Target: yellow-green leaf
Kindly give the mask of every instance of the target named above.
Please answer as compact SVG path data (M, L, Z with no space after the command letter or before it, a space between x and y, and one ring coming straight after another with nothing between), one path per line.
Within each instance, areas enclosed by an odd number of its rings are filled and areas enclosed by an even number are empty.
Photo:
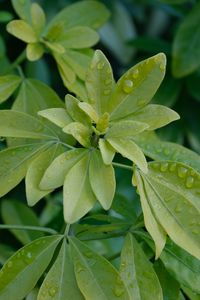
M40 35L45 26L46 20L45 14L42 8L39 4L36 3L32 3L31 6L31 19L34 30L37 34L38 35Z
M105 56L100 50L96 50L91 62L90 67L87 72L86 77L86 86L88 94L89 100L88 98L89 103L93 106L97 113L101 116L103 113L108 112L109 102L113 91L114 81L113 76L112 69L109 62Z
M91 155L91 158L89 168L89 173L90 183L93 191L98 200L101 204L104 209L108 210L110 207L112 203L114 197L116 185L115 176L114 170L112 165L105 165L102 159L102 157L99 150L94 150Z
M100 138L99 141L99 147L102 157L102 158L104 162L104 164L108 165L111 164L115 154L115 150L114 149L109 143L109 142L104 139Z
M60 250L57 258L44 280L38 294L38 300L64 300L69 299L80 300L84 300L84 299L77 285L74 270L73 264L71 259L69 251L69 247L64 239L62 246Z
M31 43L27 45L26 50L26 55L28 60L33 61L39 60L43 55L45 51L45 50L42 44L38 43Z
M148 168L146 160L144 155L142 151L137 144L132 141L132 140L120 138L109 138L108 141L115 150L123 156L129 159L134 163L145 173L147 173Z
M59 144L50 144L48 148L37 156L32 162L28 168L28 169L25 180L26 186L26 194L28 205L31 206L35 205L38 201L46 195L50 193L53 190L47 189L49 190L42 190L39 188L40 182L46 170L55 158L59 155L64 151L63 147Z
M111 126L108 130L105 136L106 139L113 138L118 138L129 139L133 136L138 134L149 128L149 125L145 123L139 122L141 121L127 120L124 120L117 122L112 125Z
M66 126L67 125L72 122L72 120L70 116L68 115L67 111L63 108L50 108L38 112L38 116L39 115L54 123L56 125L62 128Z
M128 234L125 239L124 245L122 249L121 256L120 274L123 281L128 290L129 296L131 300L148 300L151 298L157 300L163 300L162 290L157 276L154 270L152 265L149 261L139 244L131 234Z
M29 24L22 20L14 20L9 23L8 23L7 27L7 31L14 36L23 41L27 43L33 43L37 42L37 37L33 29Z
M63 131L68 134L72 135L80 144L87 148L88 147L90 147L90 129L81 123L77 122L72 122L63 128Z
M45 190L58 188L64 184L64 180L66 176L69 171L88 151L85 149L81 148L77 148L77 149L70 150L58 156L50 165L45 172L41 180L40 184L40 188Z
M73 223L77 221L87 213L95 205L96 199L91 188L89 180L89 162L91 156L87 155L78 162L70 169L65 178L64 185L64 218L67 223Z
M69 94L67 94L65 98L65 100L67 111L71 117L74 121L79 122L85 125L91 124L90 118L87 115L79 106L80 101L71 95Z
M147 105L154 95L159 87L163 79L165 74L166 58L163 53L160 53L143 61L137 64L126 72L119 80L117 83L115 91L110 102L109 108L109 112L111 112L111 120L115 120L123 118L140 109Z
M19 76L13 75L5 75L0 77L0 103L1 103L8 99L13 93L17 88L21 82L21 78Z
M85 244L74 237L69 238L73 260L74 262L75 273L78 285L85 298L85 299L106 300L130 300L127 290L122 280L118 271L114 268L112 264L103 257L99 255L93 251L87 246Z

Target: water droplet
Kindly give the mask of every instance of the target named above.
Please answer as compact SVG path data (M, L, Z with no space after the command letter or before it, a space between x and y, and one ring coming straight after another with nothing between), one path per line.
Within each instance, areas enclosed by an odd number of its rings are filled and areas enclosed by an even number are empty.
M104 90L103 94L105 95L109 95L111 91L112 90L106 89L108 90Z
M125 80L123 84L123 91L128 94L132 92L133 88L133 82L130 80Z
M49 296L54 297L56 295L57 291L57 289L53 287L49 290Z
M141 99L139 101L138 99L137 105L140 106L144 106L146 103L146 101Z
M161 153L162 152L162 148L156 148L156 152L159 153Z
M176 170L176 163L172 163L169 168L170 171L173 172Z
M168 170L168 165L170 165L166 162L165 162L161 164L160 169L163 173L164 172Z
M28 257L26 258L30 258L28 259L32 258L32 253L30 252L28 252L26 256Z
M164 149L164 153L165 155L169 155L170 153L169 149L165 148L167 149Z
M104 62L99 62L97 65L97 69L100 70L102 70L105 64Z
M182 167L178 168L178 176L181 178L185 178L187 173L187 169L185 167Z
M159 169L160 167L160 163L153 163L151 166L155 169Z
M193 170L191 170L190 174L193 176L197 173Z
M107 79L104 81L105 85L109 85L112 81L111 79Z
M7 264L8 268L11 268L13 266L13 262L11 261L10 260Z
M135 69L132 74L133 79L134 79L138 78L139 74L139 70L137 69Z
M200 233L199 232L197 229L195 229L191 231L193 232L192 233L196 235Z
M192 187L194 183L194 178L192 176L188 176L186 180L185 184L187 188L192 188Z

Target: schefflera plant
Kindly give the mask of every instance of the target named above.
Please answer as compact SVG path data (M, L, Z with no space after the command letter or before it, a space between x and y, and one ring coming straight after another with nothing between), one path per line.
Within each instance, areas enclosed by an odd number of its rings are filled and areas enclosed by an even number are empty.
M89 64L94 51L89 48L93 46L99 41L99 37L97 30L106 22L110 15L108 10L103 4L93 0L82 1L69 5L59 12L53 19L48 22L44 11L40 5L29 0L24 1L22 4L18 1L12 0L13 7L20 18L21 19L13 20L7 24L7 31L14 36L27 44L26 49L26 55L28 60L35 61L41 58L46 52L53 56L57 64L59 72L65 86L71 91L83 98L85 97L85 92L83 84L85 77L85 71Z
M142 150L133 139L136 136L146 131L156 129L165 125L179 118L178 114L169 108L160 105L148 104L163 80L165 74L166 60L165 55L161 53L139 63L129 70L115 83L111 66L105 56L100 50L96 50L90 66L87 71L86 79L87 101L83 102L71 95L66 95L66 110L62 108L51 108L39 112L39 115L51 121L62 128L64 132L74 137L77 142L77 147L66 152L57 157L47 169L40 183L40 188L44 190L51 190L64 185L64 215L66 223L71 223L75 222L87 213L94 205L97 199L104 209L108 210L112 203L116 186L113 160L115 153L119 153L124 157L128 158L135 166L145 174L148 173L148 165Z

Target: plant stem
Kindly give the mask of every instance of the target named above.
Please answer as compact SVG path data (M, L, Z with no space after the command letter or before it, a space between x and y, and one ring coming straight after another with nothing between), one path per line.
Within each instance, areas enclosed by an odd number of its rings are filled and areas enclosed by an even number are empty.
M26 58L26 50L24 50L16 59L8 68L4 73L6 74L10 72L14 69L18 67Z
M19 230L23 230L38 231L49 232L47 233L53 234L53 235L58 233L57 231L51 228L49 228L37 226L15 225L6 225L0 224L0 229L6 229Z
M71 224L67 224L65 230L64 235L67 236L69 235L69 232Z
M127 169L133 171L133 167L131 166L126 165L124 164L113 162L112 165L120 168Z
M63 142L59 141L59 143L65 146L70 149L76 149L76 148L70 145Z

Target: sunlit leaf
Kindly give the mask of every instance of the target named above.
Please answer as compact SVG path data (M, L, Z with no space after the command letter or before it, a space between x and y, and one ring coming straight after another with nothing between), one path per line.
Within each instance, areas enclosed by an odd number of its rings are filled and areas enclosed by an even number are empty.
M52 267L48 273L40 289L39 294L37 300L64 300L68 298L76 300L82 300L84 299L77 285L72 262L70 257L69 248L65 240L64 240L61 248L57 258Z
M31 43L27 45L26 50L27 59L31 61L35 61L41 58L43 55L45 51L44 46L43 48L42 44L36 43Z
M99 141L99 147L102 157L102 158L104 162L104 164L108 165L111 164L115 154L115 150L114 149L109 143L109 142L104 139L100 138Z
M63 147L59 144L54 144L52 145L51 145L36 157L32 162L28 168L25 180L26 186L26 194L28 205L32 206L34 205L42 198L46 195L50 193L52 190L42 190L39 188L40 182L46 170L54 159L64 151Z
M120 138L109 138L108 141L115 150L123 156L129 159L139 167L145 174L147 171L147 163L144 155L142 151L132 140Z
M41 150L45 149L46 145L42 143L36 143L34 144L28 144L9 148L4 150L0 152L0 196L2 196L6 194L7 193L19 183L24 177L26 173L28 166L30 163L34 158Z
M13 75L5 75L0 77L0 103L1 103L8 99L13 93L17 88L19 85L21 81L21 78L19 76Z
M74 237L70 239L70 245L72 253L74 264L75 269L75 273L78 285L81 291L86 299L107 300L111 299L116 300L129 300L130 298L126 288L122 281L118 272L107 260L93 251L87 246Z
M31 17L32 25L34 29L35 33L36 32L39 36L40 34L44 28L46 21L45 13L44 12L40 5L39 5L36 3L32 3L31 6Z
M142 132L147 129L149 129L149 125L145 123L139 122L141 121L129 120L123 120L113 124L108 130L105 136L106 139L113 138L121 138L125 139L132 138L132 136L136 135ZM145 122L148 122L149 121L144 118Z
M135 239L131 234L128 234L125 239L125 242L121 253L121 257L120 274L123 281L128 290L129 295L130 299L135 300L149 300L149 296L156 300L161 300L163 299L161 287L159 281L151 263L149 262L142 249Z
M27 205L26 205L21 202L17 201L13 201L10 199L5 199L2 203L2 212L1 210L3 220L5 224L10 225L24 225L39 226L38 218L36 216L34 212L34 211L27 207ZM37 238L41 237L43 235L42 232L37 231L21 230L17 230L11 229L10 231L13 233L22 244L26 244L29 243Z
M144 107L152 98L156 92L162 81L165 74L166 59L164 53L160 53L152 57L139 63L130 69L121 77L117 83L116 88L109 105L109 110L111 113L111 120L116 120L124 117Z
M96 200L90 185L89 178L89 160L91 156L87 155L78 162L70 169L65 178L64 185L64 213L65 221L69 223L74 223L83 216L93 207Z
M34 117L29 115L22 112L18 112L13 110L1 110L0 113L0 135L4 137L17 137L22 138L43 139L55 139L56 137L55 133L41 122L41 121Z
M8 260L0 271L0 275L1 279L0 284L0 299L11 299L20 300L24 298L28 293L36 284L38 280L49 264L51 260L54 253L55 249L62 237L63 236L56 236L42 237L25 246L19 250Z
M58 126L62 128L66 126L67 125L72 122L72 120L65 109L63 108L50 108L48 109L37 112L39 113L37 114L47 119L52 122Z
M93 191L99 202L100 202L104 209L109 209L112 203L115 192L116 184L115 179L115 175L114 170L112 165L105 165L103 161L99 150L94 150L91 155L91 158L89 168L89 173L90 183Z
M77 122L72 122L64 127L63 130L66 133L71 135L83 146L87 148L90 147L90 129L81 123Z
M7 27L7 31L14 36L19 39L27 43L33 43L37 42L37 37L31 26L29 24L22 20L14 20L9 23L8 23Z
M146 129L149 130L154 130L158 128L162 127L180 118L178 114L174 111L167 107L161 105L151 104L143 108L132 114L127 116L125 119L130 120L132 120L146 123L146 124L150 126Z
M30 12L31 8L31 1L29 0L22 0L24 1L18 0L11 0L12 4L13 7L16 12L20 18L28 22L30 22L31 18Z
M91 62L90 68L88 70L86 76L86 84L89 100L88 99L89 102L94 108L99 115L103 114L104 112L108 112L108 108L110 99L113 89L114 82L112 70L110 64L105 56L100 50L96 50Z
M80 148L78 149L70 150L58 156L51 164L46 170L40 183L40 187L45 190L50 189L54 189L59 187L63 185L64 184L64 180L66 175L73 166L88 152L86 149Z
M200 257L199 246L200 242L199 237L199 228L198 221L200 208L199 199L200 183L199 178L199 174L192 168L180 163L170 162L155 162L149 164L149 170L147 174L141 174L136 176L141 176L143 182L144 190L146 194L149 205L156 219L173 241L198 259ZM140 174L137 171L136 174Z

